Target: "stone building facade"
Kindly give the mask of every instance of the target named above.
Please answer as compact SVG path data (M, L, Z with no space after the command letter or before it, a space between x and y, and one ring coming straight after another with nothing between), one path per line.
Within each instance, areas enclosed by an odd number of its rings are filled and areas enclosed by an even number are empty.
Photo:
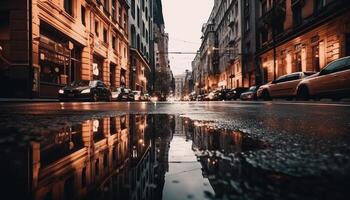
M150 63L150 49L152 30L152 10L153 0L127 0L130 2L129 19L129 28L130 34L129 38L130 44L130 85L132 90L138 90L143 92L147 92L148 77L149 77L151 72Z
M8 66L0 73L5 74L6 80L17 85L8 92L7 96L30 97L56 98L58 89L77 80L88 80L99 79L103 81L110 87L128 86L129 79L128 38L128 15L129 3L124 0L84 0L80 1L68 0L28 0L28 4L17 3L7 0L0 7L0 12L5 14L6 22L1 24L0 37L1 44L6 42L9 47L4 49L2 55L7 56Z
M199 52L200 61L195 61L201 67L195 72L200 74L193 76L196 77L196 83L197 93L208 92L218 88L233 88L243 86L242 66L241 29L241 1L235 0L221 1L217 0L215 2L207 23L203 25L202 30L203 35L202 38L202 43Z
M319 71L332 61L339 58L350 55L350 4L348 1L326 0L319 0L315 1L309 0L302 1L290 0L285 0L269 1L263 0L258 3L259 12L258 29L260 34L258 36L258 50L257 54L260 62L261 63L263 82L268 82L282 75L299 71Z

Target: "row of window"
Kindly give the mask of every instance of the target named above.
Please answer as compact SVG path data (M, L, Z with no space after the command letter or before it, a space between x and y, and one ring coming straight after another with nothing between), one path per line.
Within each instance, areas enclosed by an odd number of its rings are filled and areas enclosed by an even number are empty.
M107 15L111 14L113 20L118 21L119 25L127 32L128 28L128 19L126 10L124 10L124 12L122 7L118 2L117 4L117 0L103 0L103 5L104 11ZM74 17L75 5L73 0L63 0L63 5L65 12ZM81 13L81 22L85 27L86 25L86 9L82 4L80 9ZM109 6L109 2L111 2L111 6Z
M283 0L278 1L277 3L272 0L262 0L261 3L260 12L260 16L262 16L266 13L270 11L273 7L274 5L278 3L285 8L286 4L287 1ZM296 26L301 24L302 20L302 5L300 2L292 5L292 9L293 25ZM326 0L314 0L313 7L315 13L319 12L320 11L324 8L326 7ZM247 3L247 6L249 6L249 3ZM249 0L245 0L247 1Z

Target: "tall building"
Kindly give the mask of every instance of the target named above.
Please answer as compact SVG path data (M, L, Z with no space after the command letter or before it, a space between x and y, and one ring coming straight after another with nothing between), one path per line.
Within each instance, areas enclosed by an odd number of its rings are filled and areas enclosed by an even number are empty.
M218 69L216 60L214 61L213 62L214 53L212 50L215 46L216 39L215 34L215 28L211 17L210 17L207 23L202 26L202 34L203 32L201 47L200 45L199 53L200 59L199 57L200 63L199 78L198 85L200 93L209 92L212 88L216 88L217 86L217 79ZM217 58L216 54L214 58Z
M200 73L200 65L199 54L196 54L195 58L194 59L191 64L192 68L192 76L193 80L194 90L198 95L199 92L199 81L200 75L199 77Z
M129 74L128 41L128 2L124 0L84 0L79 1L69 0L29 0L25 3L19 0L4 0L0 5L0 45L2 49L0 59L1 85L12 85L3 90L2 96L56 98L60 88L76 80L88 80L99 79L104 81L107 85L115 87L128 86Z
M174 76L175 82L175 89L174 96L176 100L182 100L183 96L184 85L185 81L186 74L179 74L181 75L176 75Z
M148 76L149 78L151 73L150 62L150 49L152 30L152 0L129 0L130 4L129 17L129 28L130 34L129 38L130 42L130 85L132 90L138 90L143 92L147 92Z
M256 25L257 17L257 0L243 0L241 6L241 26L242 26L241 30L242 34L241 44L242 52L241 50L242 56L242 66L243 86L245 87L257 85L261 84L260 69L256 62L256 57L255 57L257 46L257 29Z
M258 46L257 57L259 61L262 73L261 74L265 83L270 81L281 75L299 71L319 71L323 68L330 62L341 57L350 55L350 2L339 0L274 0L261 0L257 1L258 7L258 34L257 42Z
M153 76L154 86L154 92L158 95L167 96L172 90L172 82L173 76L172 72L170 68L170 63L168 53L169 34L165 32L165 25L163 16L162 5L162 0L155 0L153 6L153 18L154 22L153 26L154 36L153 34L154 44L154 72Z
M217 87L224 88L232 88L239 87L243 86L242 67L242 62L241 39L242 34L241 25L241 1L237 0L231 0L227 1L216 1L217 6L214 6L214 10L216 10L214 17L215 30L216 34L216 43L215 48L217 48L215 55L216 56L215 61L217 62L219 71L217 83Z
M195 63L199 64L198 70L195 71L200 75L195 75L196 81L197 92L201 93L210 91L219 88L234 88L243 86L242 61L241 28L241 1L236 0L222 1L216 0L208 20L202 27L202 33L203 33L201 46L199 50L199 62L197 57Z

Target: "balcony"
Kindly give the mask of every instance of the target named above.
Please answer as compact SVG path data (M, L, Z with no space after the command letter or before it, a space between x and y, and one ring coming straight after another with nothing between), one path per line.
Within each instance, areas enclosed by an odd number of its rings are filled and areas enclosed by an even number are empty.
M305 4L305 0L292 0L291 3L292 7L296 5L299 5L303 6Z
M231 29L233 28L235 24L235 20L232 18L231 17L228 25Z
M286 5L285 0L281 0L283 1L278 1L270 8L263 13L259 20L259 26L262 27L266 25L267 25L271 26L284 21L286 16Z

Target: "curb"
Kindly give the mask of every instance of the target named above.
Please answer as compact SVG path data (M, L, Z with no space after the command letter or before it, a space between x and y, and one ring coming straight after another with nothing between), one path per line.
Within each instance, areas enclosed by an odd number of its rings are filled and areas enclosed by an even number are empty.
M29 102L59 102L58 99L36 99L20 98L0 98L0 102L5 103L12 103Z

